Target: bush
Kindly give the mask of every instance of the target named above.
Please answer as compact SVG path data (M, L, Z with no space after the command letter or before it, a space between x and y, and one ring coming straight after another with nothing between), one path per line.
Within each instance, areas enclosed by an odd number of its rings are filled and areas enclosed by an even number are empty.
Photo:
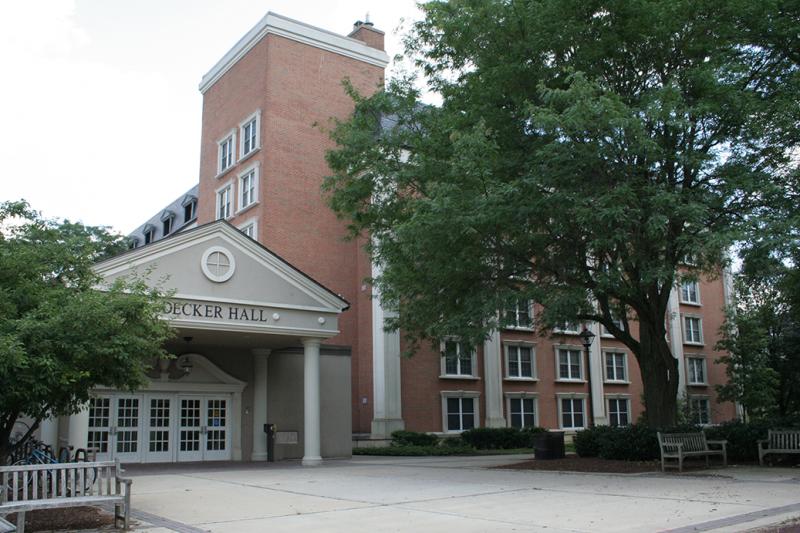
M399 430L392 432L392 446L436 446L439 442L439 437L426 433L419 433L415 431L409 431Z
M545 430L542 428L527 428L522 430L515 428L474 428L461 433L461 440L477 449L486 450L505 449L528 448L532 448L534 435Z
M575 445L577 454L582 457L600 457L606 459L637 461L653 460L660 458L657 439L656 430L640 424L621 427L597 426L577 432L575 439Z
M750 422L732 421L724 423L718 426L705 429L707 438L711 440L727 440L728 458L733 461L754 461L758 460L757 443L758 439L767 439L769 429L800 429L800 420L787 418L781 419L775 418L758 420Z
M441 456L464 455L470 455L476 453L473 448L466 446L454 447L456 446L423 446L406 445L402 446L398 446L367 448L353 448L352 455L377 456Z
M598 457L600 453L600 440L602 435L614 429L608 426L595 426L590 428L577 432L573 440L576 452L580 457Z

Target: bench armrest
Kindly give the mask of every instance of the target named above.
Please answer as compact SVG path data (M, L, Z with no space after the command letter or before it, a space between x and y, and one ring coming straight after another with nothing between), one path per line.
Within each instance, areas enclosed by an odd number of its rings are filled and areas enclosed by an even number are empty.
M665 450L669 448L674 448L678 450L679 451L681 451L683 447L683 443L663 443L662 445L662 449Z
M727 450L726 449L727 444L728 440L707 440L706 442L709 447L712 445L716 446L720 446L723 451Z

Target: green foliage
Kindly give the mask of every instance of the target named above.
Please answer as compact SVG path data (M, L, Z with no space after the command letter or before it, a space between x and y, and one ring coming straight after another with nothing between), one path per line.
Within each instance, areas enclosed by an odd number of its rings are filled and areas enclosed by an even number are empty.
M164 305L163 295L140 280L118 280L98 291L100 280L92 270L93 263L126 249L125 240L102 229L69 222L43 219L23 202L0 204L0 392L0 465L10 451L8 443L13 424L19 416L24 415L34 420L32 430L36 428L40 420L50 415L59 416L76 412L88 399L90 390L98 384L132 391L145 382L145 373L156 358L166 356L161 345L172 333L168 325L160 317Z
M516 428L476 428L465 431L461 433L461 439L468 444L479 450L500 449L532 448L534 435L546 431L544 428L534 427L521 430Z
M634 424L627 426L616 427L606 426L596 426L578 432L575 437L576 453L582 457L598 457L609 459L633 461L655 460L660 458L657 436L658 430L643 424ZM670 432L696 432L701 430L695 426L688 425L669 428L661 431Z
M403 446L398 446L367 448L354 448L352 452L355 455L382 456L441 456L464 455L475 455L475 449L469 446L421 446L405 445Z
M392 432L392 446L435 446L439 444L439 439L436 435L425 433L401 430Z
M386 305L401 311L388 327L401 328L410 350L452 334L475 346L506 319L496 311L517 297L532 298L546 307L538 325L545 327L565 319L598 321L634 353L642 372L649 424L656 426L676 423L677 367L665 339L665 316L671 289L684 276L718 273L725 251L782 190L796 163L789 158L800 134L797 24L800 12L796 4L773 0L633 0L600 4L578 0L453 0L424 2L424 17L406 38L406 47L431 89L443 98L441 106L421 106L411 77L396 79L386 89L366 98L352 92L357 107L350 120L336 123L331 136L339 146L327 156L333 173L323 184L334 210L348 222L353 235L368 234L369 252L384 269L375 282ZM686 254L697 263L686 274L677 267ZM638 321L639 338L630 335L629 321ZM390 118L395 127L381 130L381 117ZM623 319L622 329L615 326L612 316Z

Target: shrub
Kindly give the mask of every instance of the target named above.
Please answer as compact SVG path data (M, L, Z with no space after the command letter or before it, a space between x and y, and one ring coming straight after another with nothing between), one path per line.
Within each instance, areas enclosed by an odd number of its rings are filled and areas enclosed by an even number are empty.
M800 421L787 418L781 419L780 418L758 420L750 422L734 421L726 422L718 426L705 429L707 438L713 440L727 440L728 458L733 461L754 461L758 460L757 443L758 439L767 439L769 429L795 429L800 428Z
M477 449L487 449L485 450L500 449L529 448L533 447L533 438L535 434L545 430L542 428L533 428L521 430L516 428L474 428L461 433L461 440Z
M459 436L452 437L446 437L441 439L440 446L452 448L456 448L471 447Z
M423 446L406 445L402 446L398 446L367 448L353 448L352 455L379 456L438 456L467 455L474 454L475 450L471 447L465 446L456 447L452 446Z
M440 439L435 435L411 431L400 430L392 432L392 446L436 446Z
M601 436L614 429L608 426L595 426L578 432L573 439L575 446L576 453L581 457L597 457L600 453L600 442Z
M596 426L578 432L574 440L577 454L582 457L600 457L606 459L637 461L652 460L660 457L657 440L656 431L642 424L634 424L629 426L620 427Z

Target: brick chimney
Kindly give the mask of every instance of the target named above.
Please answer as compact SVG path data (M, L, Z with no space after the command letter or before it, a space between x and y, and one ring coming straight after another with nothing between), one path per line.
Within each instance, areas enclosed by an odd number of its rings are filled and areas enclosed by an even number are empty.
M369 19L369 15L368 13L364 21L356 21L352 31L347 36L361 41L373 48L385 51L384 44L384 32L375 28L373 23Z

